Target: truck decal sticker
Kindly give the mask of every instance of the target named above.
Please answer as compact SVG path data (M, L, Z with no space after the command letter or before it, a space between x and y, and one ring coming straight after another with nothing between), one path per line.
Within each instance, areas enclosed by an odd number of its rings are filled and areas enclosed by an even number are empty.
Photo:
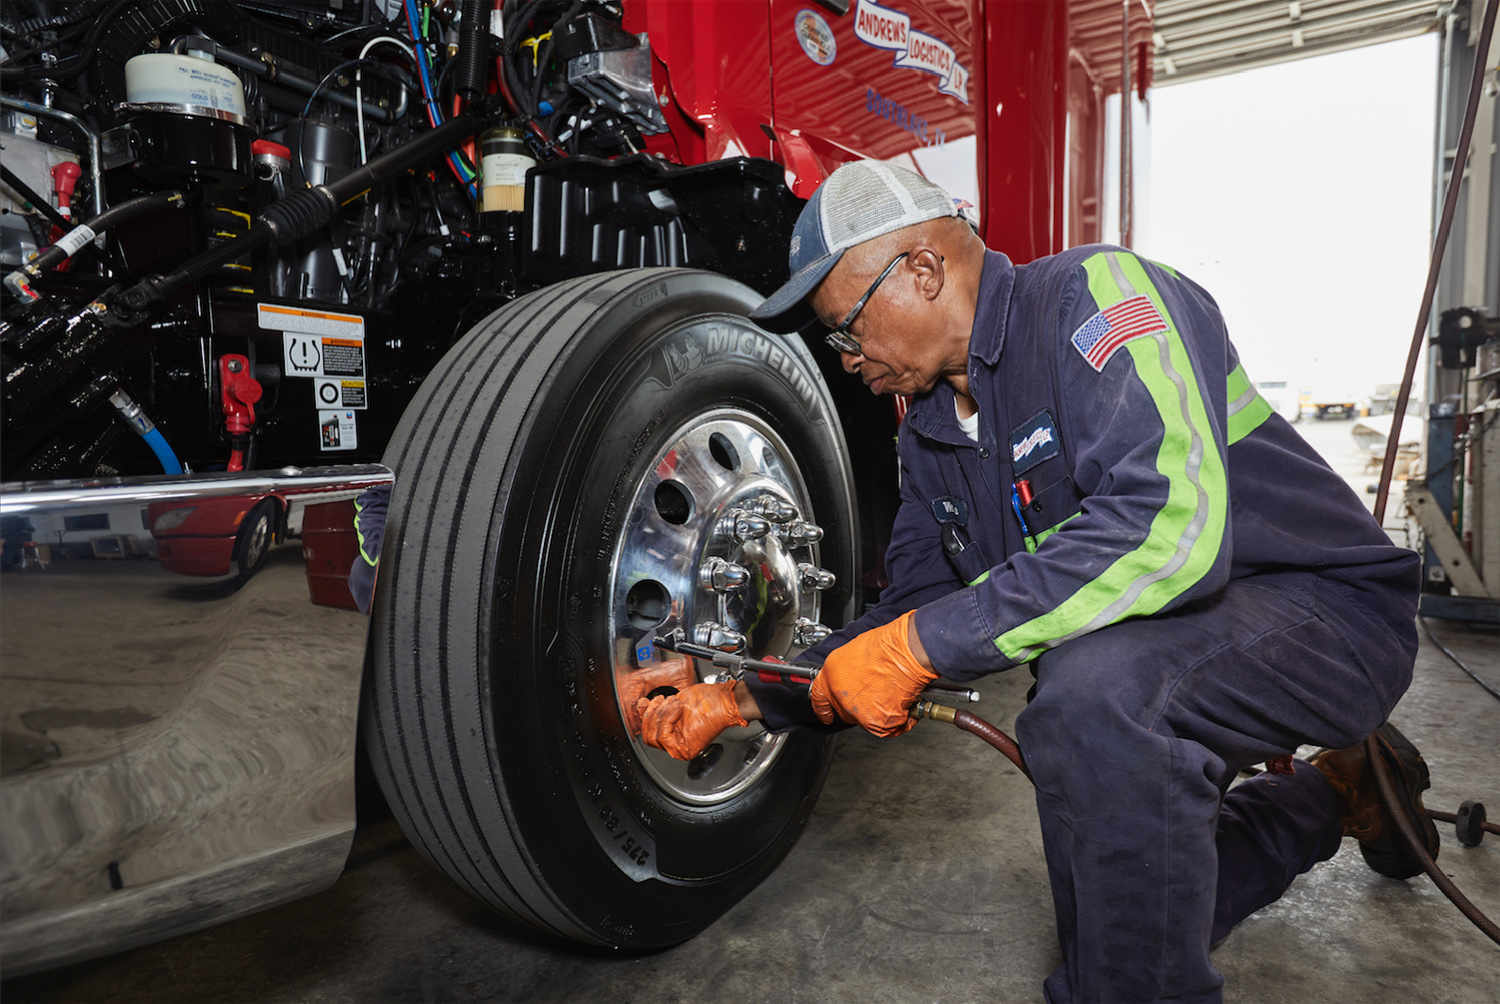
M952 47L937 37L912 29L910 15L892 8L882 6L874 0L858 0L854 34L861 41L876 48L895 51L894 66L929 73L939 77L939 92L956 98L965 104L969 103L967 87L969 72L958 60Z
M805 54L814 62L822 66L830 65L835 61L837 53L836 39L829 25L817 12L805 8L797 12L795 20L795 35Z
M898 102L880 94L872 88L867 87L866 110L913 134L925 146L942 146L946 141L946 132Z

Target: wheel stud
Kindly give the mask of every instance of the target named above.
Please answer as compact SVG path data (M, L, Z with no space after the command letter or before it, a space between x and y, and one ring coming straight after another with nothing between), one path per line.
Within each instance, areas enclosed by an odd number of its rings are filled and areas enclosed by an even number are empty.
M787 547L793 548L820 541L824 535L824 530L816 525L799 519L795 520L781 528L780 532Z
M809 563L798 563L797 570L802 587L819 590L826 590L832 588L836 583L836 576L832 572L817 567Z
M749 580L749 573L744 567L713 555L699 569L699 583L702 588L718 593L726 593L744 586Z
M694 640L696 644L728 653L738 653L744 650L747 645L747 640L743 634L727 628L715 622L703 622L694 627Z
M832 634L832 629L808 618L799 618L794 629L794 644L805 647L818 644Z

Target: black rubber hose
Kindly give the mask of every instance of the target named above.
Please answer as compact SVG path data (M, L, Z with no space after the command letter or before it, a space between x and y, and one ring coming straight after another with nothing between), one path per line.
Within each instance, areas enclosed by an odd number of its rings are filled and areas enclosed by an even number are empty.
M124 9L138 2L138 0L117 0L90 28L75 54L51 66L0 66L0 78L27 78L44 76L56 80L68 79L79 75L91 65L90 55L97 47L100 37L109 23Z
M25 37L48 28L66 27L80 23L89 18L106 0L87 0L73 9L60 14L44 17L37 17L21 22L17 29L20 36Z
M463 0L459 47L455 63L455 90L458 96L467 101L478 100L486 92L488 45L488 28L482 21L484 0Z
M1424 870L1434 882L1473 924L1496 944L1500 944L1500 928L1469 901L1446 874L1437 866L1427 851L1412 820L1399 807L1392 780L1373 734L1364 739L1365 756L1373 769L1381 799L1396 822L1400 836L1420 862ZM1496 5L1492 0L1491 9Z
M183 263L177 270L166 275L148 277L123 292L111 303L127 316L137 314L170 295L175 289L204 277L229 262L273 242L287 244L309 235L326 223L336 209L475 132L480 119L474 112L466 111L439 126L375 158L329 184L302 191L270 205L259 217L251 230Z
M167 191L137 197L117 204L92 218L85 224L96 236L104 233L124 221L151 211L167 208L186 208L186 200L181 191ZM54 244L28 265L38 273L48 270L70 257L72 253L60 245Z
M1418 859L1429 876L1467 918L1496 943L1500 945L1500 929L1470 902L1427 853L1412 821L1399 807L1389 773L1372 734L1364 740L1366 758L1372 766L1381 799L1396 822L1401 836ZM969 712L924 701L917 706L920 716L948 722L979 737L1006 756L1034 785L1035 781L1026 765L1018 744L999 728ZM1456 821L1456 815L1429 810L1430 817L1450 822ZM1484 822L1481 827L1487 832L1500 832L1494 823Z

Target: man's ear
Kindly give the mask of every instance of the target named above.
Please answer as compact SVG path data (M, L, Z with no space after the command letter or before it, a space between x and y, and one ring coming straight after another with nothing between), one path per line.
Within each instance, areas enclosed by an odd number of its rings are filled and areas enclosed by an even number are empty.
M908 261L917 275L918 290L924 298L930 301L935 300L942 290L945 280L944 262L942 256L930 247L922 246L909 254Z

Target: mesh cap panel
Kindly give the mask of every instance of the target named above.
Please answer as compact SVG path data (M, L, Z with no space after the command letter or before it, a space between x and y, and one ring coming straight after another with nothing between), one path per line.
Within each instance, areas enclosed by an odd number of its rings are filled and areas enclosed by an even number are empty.
M948 192L910 170L871 161L856 161L837 168L812 196L799 217L789 251L791 279L749 315L768 330L788 332L805 326L815 320L804 299L817 287L847 249L877 237L933 219L961 215Z

